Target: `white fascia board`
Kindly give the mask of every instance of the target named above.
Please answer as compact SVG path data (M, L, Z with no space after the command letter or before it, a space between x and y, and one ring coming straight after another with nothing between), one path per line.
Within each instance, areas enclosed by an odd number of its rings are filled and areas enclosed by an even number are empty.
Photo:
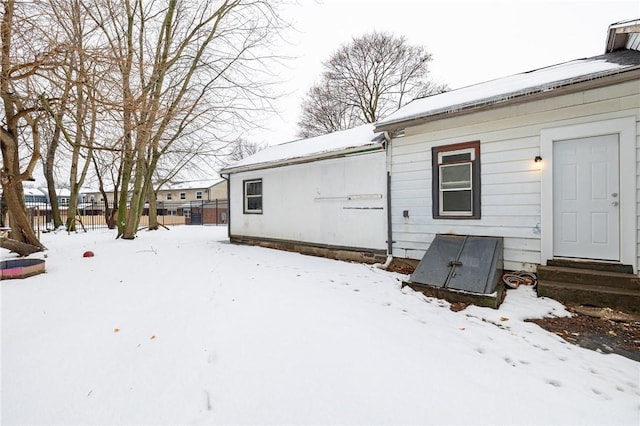
M273 161L247 165L243 166L226 168L220 171L220 175L229 175L235 173L248 171L268 169L290 165L313 162L327 159L338 158L369 153L379 151L384 151L384 143L380 142L376 142L371 144L348 148L342 150L323 152L312 155L302 157L281 159Z

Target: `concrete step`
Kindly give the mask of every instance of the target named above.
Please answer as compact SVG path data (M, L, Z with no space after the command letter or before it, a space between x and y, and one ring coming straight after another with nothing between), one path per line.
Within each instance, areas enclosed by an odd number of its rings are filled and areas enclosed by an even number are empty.
M552 298L561 302L600 307L607 307L620 310L627 312L640 313L640 289L630 289L588 284L560 282L540 279L539 278L537 288L538 295Z
M634 274L585 269L559 266L548 266L540 265L537 269L537 275L538 281L548 281L607 287L608 288L616 288L640 291L640 277Z
M633 267L630 265L625 265L617 263L612 263L589 261L579 261L571 259L551 259L547 261L547 266L569 267L570 268L585 269L611 272L615 272L633 274Z

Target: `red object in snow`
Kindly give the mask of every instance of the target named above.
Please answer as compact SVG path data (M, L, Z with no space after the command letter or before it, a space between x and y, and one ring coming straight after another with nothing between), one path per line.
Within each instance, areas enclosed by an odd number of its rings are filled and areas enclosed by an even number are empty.
M86 251L83 253L83 257L93 257L94 255L95 254L91 251Z

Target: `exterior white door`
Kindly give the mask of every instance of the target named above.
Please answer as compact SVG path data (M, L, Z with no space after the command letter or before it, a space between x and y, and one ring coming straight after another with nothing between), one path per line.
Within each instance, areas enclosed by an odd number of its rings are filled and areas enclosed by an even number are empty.
M617 134L558 141L553 141L553 254L557 257L565 257L617 261L620 260L619 169L619 143Z

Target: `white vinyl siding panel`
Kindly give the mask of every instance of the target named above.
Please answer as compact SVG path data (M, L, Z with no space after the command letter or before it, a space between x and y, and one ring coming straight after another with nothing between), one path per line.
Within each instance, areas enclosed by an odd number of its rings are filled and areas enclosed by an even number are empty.
M505 268L513 270L525 269L532 270L540 261L541 192L540 172L545 163L534 163L534 157L540 154L540 133L543 129L632 116L640 122L640 87L636 81L547 99L444 119L405 129L405 136L392 141L390 150L391 166L392 219L394 256L420 259L437 233L448 233L495 236L505 236L504 247ZM481 219L457 220L433 219L431 207L431 147L480 140L481 196ZM636 216L640 211L640 123L637 127L637 201ZM640 255L640 225L636 231L638 235L636 254ZM409 210L409 218L403 218L402 210Z
M385 251L387 247L386 157L384 150L344 157L230 174L231 207L230 231L232 235L362 249ZM261 215L244 215L242 203L243 180L262 179L263 211Z

